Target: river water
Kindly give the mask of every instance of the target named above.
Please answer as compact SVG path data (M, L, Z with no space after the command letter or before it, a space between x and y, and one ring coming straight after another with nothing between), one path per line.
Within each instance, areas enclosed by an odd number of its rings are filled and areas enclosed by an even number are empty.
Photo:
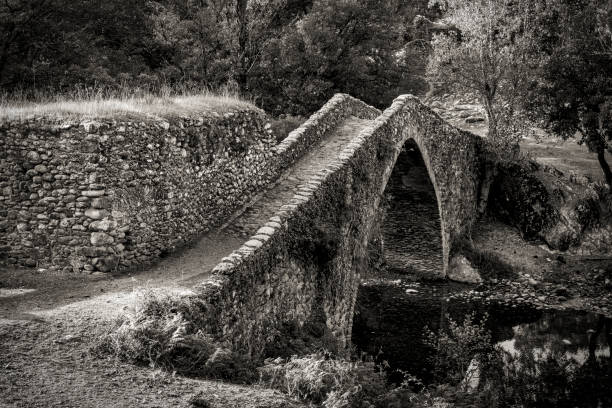
M388 281L372 281L363 284L360 288L357 301L353 327L353 342L359 350L387 361L393 369L405 370L425 381L431 380L431 365L429 361L435 351L424 343L424 333L426 328L436 332L441 328L448 327L448 317L457 322L462 322L466 316L473 313L478 322L487 314L486 327L491 333L493 341L511 353L559 351L579 365L585 364L589 356L589 339L599 333L591 342L591 355L599 361L610 360L610 349L612 321L596 314L573 311L543 311L524 306L511 307L504 305L489 304L457 298L448 299L449 295L467 289L456 284L418 283L400 280Z
M573 311L542 311L523 305L488 304L451 295L471 289L466 285L443 282L415 281L415 277L421 277L440 270L442 264L439 219L435 194L416 146L406 145L393 172L385 193L386 207L383 231L386 264L388 269L407 278L393 279L370 279L362 283L357 297L352 340L358 351L374 356L378 362L386 361L389 365L388 371L392 382L400 382L403 376L398 370L402 370L416 376L426 384L433 380L432 358L436 351L425 343L424 333L426 328L435 332L448 326L449 318L461 323L466 316L473 313L477 321L487 315L486 326L495 345L515 356L525 353L535 356L557 355L570 361L575 370L567 375L575 380L586 379L582 407L612 407L612 367L610 355L612 321L596 314Z

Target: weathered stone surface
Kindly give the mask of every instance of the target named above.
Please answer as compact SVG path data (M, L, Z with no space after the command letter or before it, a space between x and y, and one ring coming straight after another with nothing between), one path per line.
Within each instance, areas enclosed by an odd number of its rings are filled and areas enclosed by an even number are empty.
M35 151L29 151L26 155L26 159L32 164L37 164L41 162L41 159L39 154Z
M86 190L81 192L82 196L87 197L91 197L89 198L96 197L100 197L104 195L105 194L105 190Z
M111 220L103 220L101 221L96 221L92 222L89 224L89 228L94 231L100 231L107 232L111 230L116 226L116 222L115 222Z
M85 265L94 266L94 257L75 249L81 245L92 245L88 231L107 233L120 251L118 255L132 266L153 261L165 250L173 250L191 241L227 220L234 211L252 199L253 195L277 178L299 155L305 152L314 140L297 140L291 154L274 154L276 138L264 128L268 120L264 112L254 108L235 108L230 116L204 112L198 117L173 117L156 120L99 119L56 124L53 119L40 118L0 123L0 200L6 208L22 211L34 222L26 228L17 226L20 220L8 220L5 231L12 234L7 246L11 250L6 258L27 259L20 254L25 234L44 228L48 238L36 261L42 265L72 262L79 265L75 270L83 270ZM107 269L98 259L95 264ZM75 240L84 244L70 245ZM53 214L57 208L62 215Z
M91 244L96 246L107 245L111 244L114 242L114 238L106 233L102 232L93 232L90 237L90 240Z
M259 234L267 235L270 236L274 234L275 230L274 228L263 226L265 227L261 227L257 232Z
M477 284L482 282L482 278L478 272L463 255L459 255L452 258L449 264L448 273L448 278L452 280L457 282Z
M34 167L34 170L41 174L46 173L48 170L47 166L46 166L42 164L39 164Z
M251 246L249 241L235 252L240 254L240 262L223 261L214 269L211 279L220 284L214 285L205 282L201 287L206 312L200 321L203 330L231 344L233 348L259 357L269 341L270 330L281 330L283 322L291 321L299 326L307 323L327 327L342 347L350 338L353 310L359 278L357 262L367 258L367 243L376 238L373 232L379 212L380 199L402 146L409 141L415 143L422 155L436 194L439 199L444 273L448 272L450 251L470 228L478 215L477 203L480 192L480 181L482 142L478 137L451 127L413 97L405 96L398 98L392 106L370 124L367 120L357 120L346 115L372 120L379 112L347 96L337 96L278 146L276 154L289 155L303 136L313 132L319 141L326 133L346 131L354 136L346 154L340 154L317 167L317 171L301 181L297 174L296 189L301 185L308 186L308 191L299 200L299 205L286 205L294 195L289 195L286 201L276 203L279 209L272 219L257 231L257 235L270 237L264 246ZM318 133L308 126L318 122ZM363 128L351 128L347 123L356 123Z
M104 218L110 214L107 211L94 208L90 208L85 211L85 216L89 218L98 220Z
M262 242L256 239L252 239L248 241L243 245L249 246L247 247L257 248L261 247L263 244Z

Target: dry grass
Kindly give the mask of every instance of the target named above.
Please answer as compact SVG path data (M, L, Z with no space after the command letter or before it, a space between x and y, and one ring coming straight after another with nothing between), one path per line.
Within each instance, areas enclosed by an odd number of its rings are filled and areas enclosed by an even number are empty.
M101 340L100 349L107 351L123 360L158 367L190 373L199 371L215 350L212 339L192 327L190 315L199 313L197 302L191 302L188 296L174 296L155 292L151 290L143 290L140 294L140 298L133 310L128 310L117 322L116 328Z
M266 386L276 388L295 398L311 404L316 404L325 408L357 408L374 407L373 402L383 396L387 390L386 375L371 361L365 362L336 359L324 352L319 352L300 357L294 356L286 361L281 359L273 360L267 360L265 365L259 368L260 382Z
M101 337L98 343L92 349L94 354L115 356L121 360L191 376L221 379L241 383L249 383L256 378L254 363L245 356L222 347L214 341L212 337L200 329L201 323L198 319L205 314L205 305L195 296L171 295L151 290L142 290L133 310L128 311L118 319L112 331Z
M22 120L41 117L56 119L95 119L114 118L120 116L150 117L154 118L158 117L165 118L171 117L205 115L210 112L215 112L221 114L233 109L255 109L253 104L241 98L234 93L224 91L216 93L206 90L177 91L163 90L154 94L135 91L109 92L88 90L90 91L78 91L68 96L38 96L34 98L29 95L0 95L0 120Z

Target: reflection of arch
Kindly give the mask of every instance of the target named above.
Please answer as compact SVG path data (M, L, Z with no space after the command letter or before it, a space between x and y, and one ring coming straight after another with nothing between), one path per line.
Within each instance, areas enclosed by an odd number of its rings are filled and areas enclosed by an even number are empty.
M612 359L612 319L604 316L605 315L599 315L598 321L595 330L590 330L588 334L588 352L589 359L595 360L595 352L597 348L598 344L598 338L602 332L604 333L605 343L606 341L609 351L609 358Z
M443 266L445 269L444 274L446 274L446 268L449 262L450 248L450 234L445 229L446 222L444 221L440 197L440 187L436 180L436 175L431 165L431 161L428 150L427 145L419 138L412 137L411 132L402 131L401 145L398 144L394 154L393 163L390 167L390 171L384 173L383 181L383 191L385 190L390 179L393 169L396 165L401 152L405 144L414 143L418 149L420 153L428 173L430 181L433 186L438 206L438 213L441 219L440 226L440 234L442 242L442 250Z
M420 150L413 140L409 138L404 145L393 168L385 190L385 214L381 230L384 243L384 254L386 265L393 270L397 269L403 272L412 272L424 277L439 273L443 266L442 257L440 217L438 203L434 188Z

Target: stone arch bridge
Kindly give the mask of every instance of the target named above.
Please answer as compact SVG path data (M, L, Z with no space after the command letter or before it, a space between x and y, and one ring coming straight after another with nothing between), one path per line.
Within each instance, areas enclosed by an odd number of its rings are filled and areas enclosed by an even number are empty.
M243 245L221 260L208 279L197 286L192 295L203 310L196 326L254 357L260 357L286 324L324 324L341 345L346 345L350 338L354 306L360 277L367 265L368 247L377 239L383 193L404 144L408 142L415 144L421 154L436 195L440 220L443 264L438 276L444 277L451 273L462 240L469 232L478 215L479 203L486 198L485 174L489 165L481 138L452 127L412 95L399 96L388 109L381 112L348 95L337 94L300 128L292 132L277 148L286 154L295 149L297 171L284 178L291 188L276 200L276 211L267 221L257 227ZM311 146L303 157L300 152L305 144Z

